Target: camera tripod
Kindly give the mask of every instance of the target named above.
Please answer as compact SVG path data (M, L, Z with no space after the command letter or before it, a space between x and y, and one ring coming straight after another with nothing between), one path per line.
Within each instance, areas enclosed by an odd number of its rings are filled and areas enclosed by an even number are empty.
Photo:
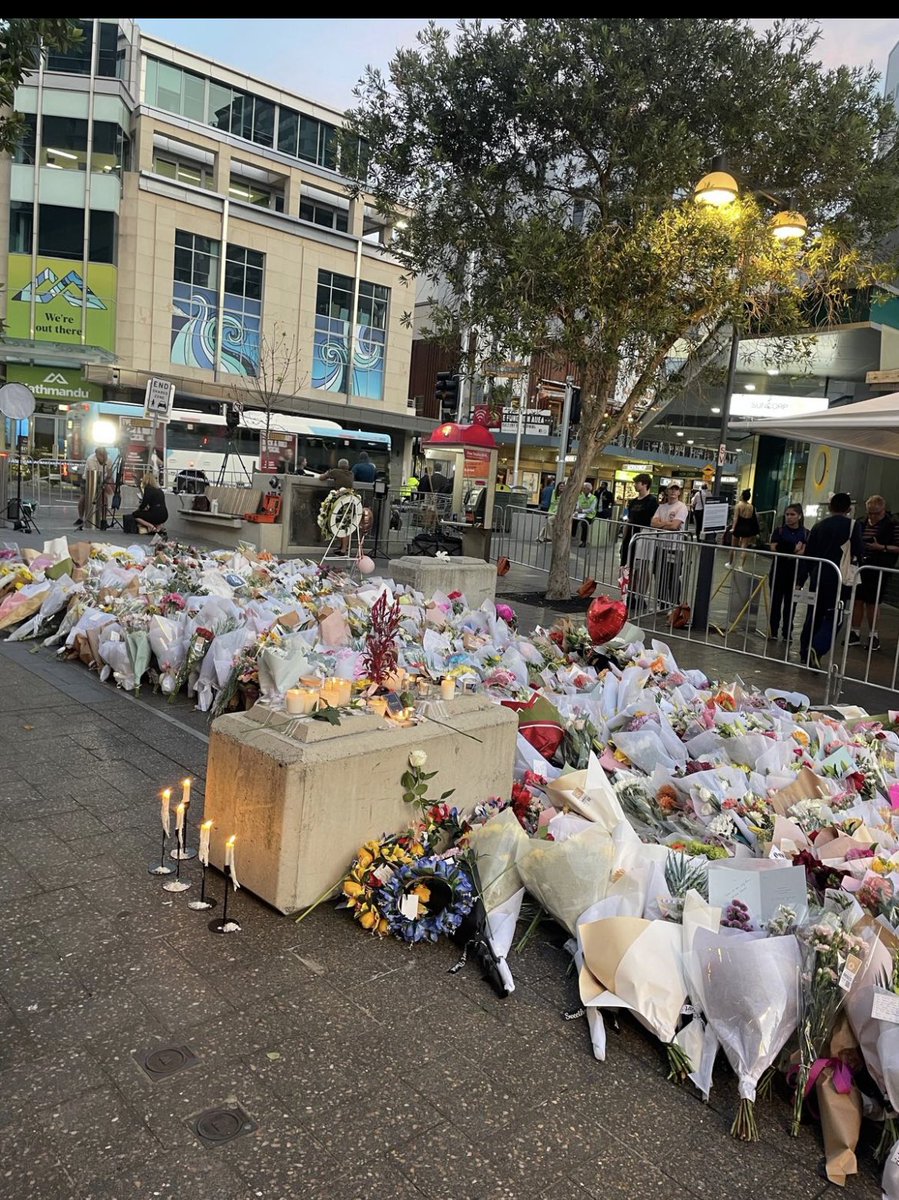
M7 518L13 521L13 530L28 533L33 532L41 533L33 517L34 504L23 502L21 493L22 489L23 445L26 438L19 436L17 443L17 481L16 496L14 500L8 502L7 511Z

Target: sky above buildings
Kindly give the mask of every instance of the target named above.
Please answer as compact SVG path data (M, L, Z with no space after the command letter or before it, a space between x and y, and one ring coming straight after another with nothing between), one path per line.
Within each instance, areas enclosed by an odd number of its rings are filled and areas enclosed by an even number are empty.
M397 47L414 45L416 32L427 23L427 18L413 19L136 19L143 30L263 79L275 82L304 96L342 110L353 102L352 89L368 64L385 68ZM827 66L872 64L883 74L888 54L899 39L899 18L891 19L820 19L822 38L817 47L821 59ZM751 23L762 27L771 21L752 18Z

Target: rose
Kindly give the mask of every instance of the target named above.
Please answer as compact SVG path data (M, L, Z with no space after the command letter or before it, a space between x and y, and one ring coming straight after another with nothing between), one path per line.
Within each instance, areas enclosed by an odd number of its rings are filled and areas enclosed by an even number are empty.
M418 769L423 768L427 762L427 755L425 751L421 750L412 750L409 755L409 763L411 767Z

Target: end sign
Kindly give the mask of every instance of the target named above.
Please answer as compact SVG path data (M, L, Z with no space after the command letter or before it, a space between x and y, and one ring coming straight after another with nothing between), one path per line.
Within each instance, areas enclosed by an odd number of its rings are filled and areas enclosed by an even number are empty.
M147 381L145 396L145 417L153 418L158 422L167 422L169 418L174 399L175 389L175 384L165 379L151 378Z

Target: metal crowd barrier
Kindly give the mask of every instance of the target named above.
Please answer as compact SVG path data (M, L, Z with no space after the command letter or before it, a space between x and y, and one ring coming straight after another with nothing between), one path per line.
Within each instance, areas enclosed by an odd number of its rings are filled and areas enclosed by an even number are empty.
M388 492L387 551L388 556L406 554L406 548L414 542L415 537L421 534L433 534L441 519L452 517L452 494L410 493L405 489L392 489Z
M629 545L627 605L631 619L651 636L663 635L810 670L826 678L825 703L839 694L841 665L838 649L845 610L845 598L838 567L828 560L779 555L766 550L743 549L693 541L677 534L648 535L641 532ZM692 627L701 564L706 555L705 579L711 571L711 599L707 628Z
M505 512L506 520L493 534L492 549L494 557L507 556L512 563L537 571L549 573L552 550L552 517L544 511L510 509ZM620 566L621 540L628 523L608 518L597 518L589 525L586 546L580 546L579 528L572 537L569 558L569 571L572 584L579 585L590 578L604 584L617 584Z
M899 569L861 566L851 591L847 589L844 611L845 617L839 635L840 681L850 681L895 692L899 681ZM857 644L851 636L854 627L860 629L860 640ZM860 608L858 627L852 618L857 604Z

